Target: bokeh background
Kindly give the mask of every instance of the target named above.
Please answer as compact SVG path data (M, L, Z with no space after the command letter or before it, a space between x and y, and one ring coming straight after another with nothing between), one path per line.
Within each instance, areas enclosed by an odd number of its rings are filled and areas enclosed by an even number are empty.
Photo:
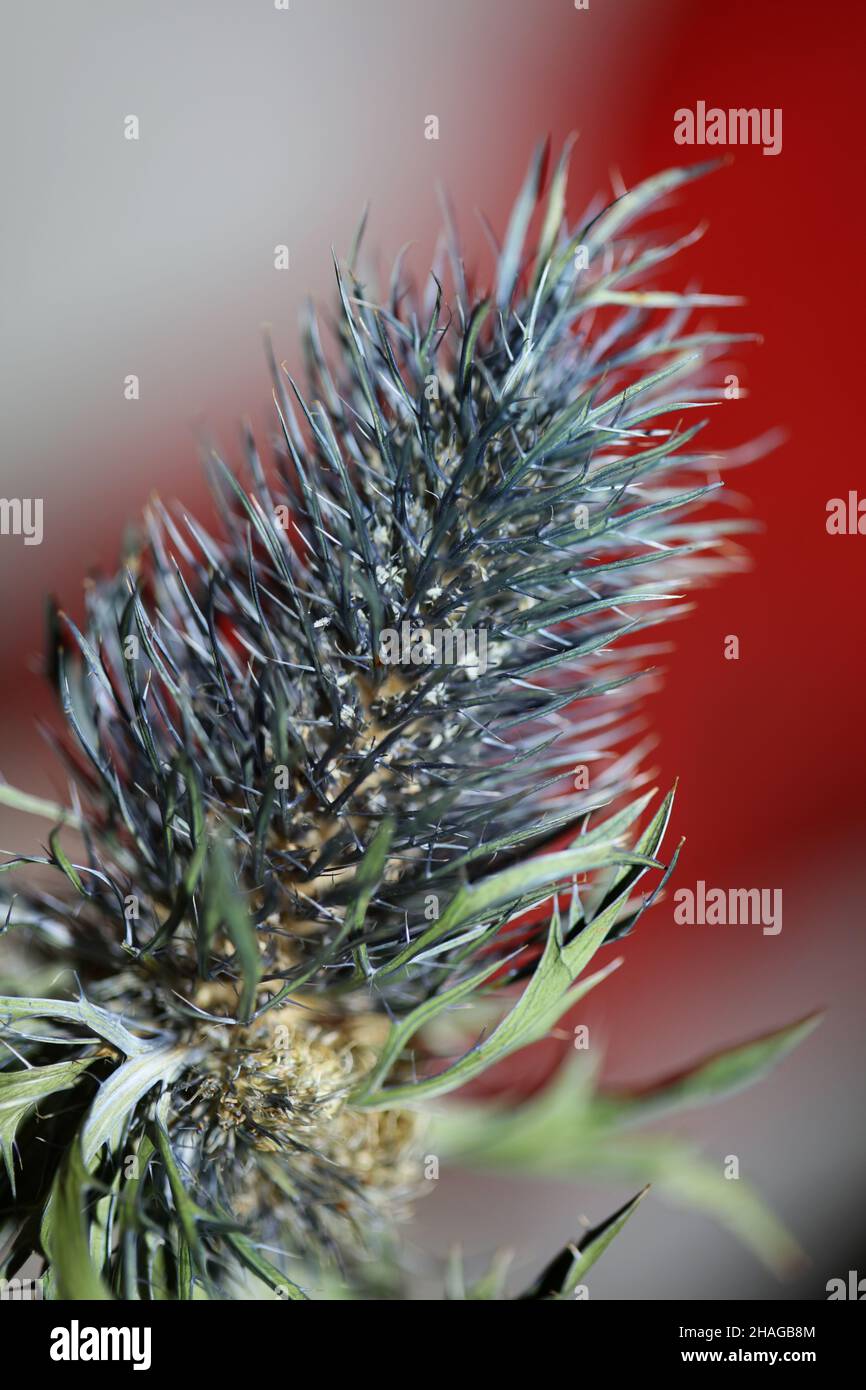
M593 1277L593 1298L823 1298L826 1280L864 1263L864 761L864 537L826 535L826 500L866 486L856 420L862 396L863 6L787 0L592 0L587 11L563 0L295 0L281 13L270 0L54 0L5 7L0 111L3 151L0 495L44 498L45 540L38 548L0 537L0 774L35 794L64 793L35 724L52 711L38 672L44 595L53 590L77 614L83 576L115 559L125 526L154 490L208 513L197 452L214 435L234 459L240 417L249 416L265 441L273 430L261 327L270 323L278 353L296 367L295 322L304 297L332 294L331 246L345 254L365 202L371 205L367 242L387 264L406 241L419 268L430 257L440 225L436 181L448 187L472 262L487 263L480 208L500 230L536 139L579 131L569 194L574 216L593 195L702 153L674 146L674 110L685 105L782 107L783 152L772 159L753 146L734 150L731 167L689 189L674 217L711 228L677 273L708 290L745 294L747 306L727 312L726 325L765 335L735 366L748 392L711 425L720 448L783 426L788 442L732 481L765 530L749 541L753 569L700 596L698 611L677 627L663 692L652 700L660 784L681 778L673 830L687 836L677 884L782 887L785 925L777 938L750 927L677 927L669 899L651 912L626 947L626 964L581 1013L606 1046L606 1078L637 1084L717 1047L826 1006L823 1027L764 1084L678 1123L720 1159L732 1151L811 1254L811 1268L782 1290L733 1239L702 1218L647 1201ZM421 1250L442 1252L458 1237L470 1256L510 1243L527 1271L627 1192L587 1185L520 1182L445 1171L408 1234ZM47 826L2 813L0 846L33 850ZM274 244L289 244L291 270L274 271ZM740 661L722 659L725 635L739 635ZM140 376L141 400L124 400L126 374ZM122 138L126 115L139 116L141 140ZM426 115L439 116L440 140L424 140Z

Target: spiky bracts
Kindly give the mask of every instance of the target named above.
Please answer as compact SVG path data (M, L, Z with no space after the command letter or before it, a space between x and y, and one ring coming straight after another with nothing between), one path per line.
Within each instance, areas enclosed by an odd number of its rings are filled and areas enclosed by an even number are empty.
M74 865L54 831L46 860L59 871L58 887L17 897L9 920L80 981L79 1001L6 999L0 1009L12 1055L0 1128L10 1183L19 1164L31 1209L10 1260L41 1249L59 1290L98 1288L125 1297L236 1290L242 1268L297 1296L291 1274L330 1259L351 1272L356 1253L382 1250L393 1210L421 1179L420 1106L545 1033L611 966L582 975L600 946L631 928L644 905L632 890L657 857L671 804L668 796L646 824L636 706L653 649L640 635L678 611L685 588L717 565L722 527L695 517L715 488L719 458L700 451L698 406L720 394L703 370L733 337L685 327L692 308L726 300L637 287L680 246L625 230L651 206L711 166L665 172L571 230L564 223L566 155L541 206L541 151L513 212L489 296L468 283L450 233L450 296L436 274L418 296L396 269L387 303L378 306L351 266L337 267L340 318L329 350L311 316L304 337L309 397L273 366L281 440L276 469L266 471L247 437L248 489L214 459L219 534L153 506L144 545L120 576L89 589L86 632L58 617L52 643L77 789L70 821L84 841ZM424 1028L440 1012L518 981L529 981L501 1022L467 1054L439 1071L425 1063ZM526 914L557 891L564 906L547 926ZM48 1135L57 1163L32 1151ZM534 255L526 244L536 211L540 222Z

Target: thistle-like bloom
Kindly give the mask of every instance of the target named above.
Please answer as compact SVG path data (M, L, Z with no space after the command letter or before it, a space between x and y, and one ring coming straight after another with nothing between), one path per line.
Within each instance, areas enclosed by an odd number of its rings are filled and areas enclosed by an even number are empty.
M49 840L54 886L22 890L10 905L7 930L49 963L58 999L10 995L0 1002L9 1059L0 1073L0 1140L22 1215L7 1249L7 1269L38 1251L60 1296L231 1293L267 1286L298 1297L330 1267L363 1289L373 1257L392 1252L397 1218L425 1184L425 1106L547 1032L617 961L584 975L597 950L630 930L648 901L632 891L645 872L665 881L659 850L671 797L649 811L637 704L655 648L646 634L679 610L685 588L718 567L732 529L699 515L716 493L719 457L701 451L702 403L721 395L709 368L734 337L686 324L693 310L725 299L646 289L646 276L679 248L634 230L647 208L711 166L664 172L570 229L564 220L566 155L541 202L544 154L539 151L513 213L488 295L468 282L450 230L440 270L416 293L398 266L381 305L350 264L337 268L340 322L327 347L312 316L305 326L306 392L273 363L280 440L275 468L265 467L248 436L244 482L212 460L220 523L215 532L153 506L145 539L117 577L90 587L85 632L57 613L52 622L52 668L71 737L64 743L75 786L64 849L60 822ZM497 1005L499 1021L447 1064L431 1057L429 1025L477 998ZM561 1270L533 1296L565 1288ZM556 894L553 917L530 912Z

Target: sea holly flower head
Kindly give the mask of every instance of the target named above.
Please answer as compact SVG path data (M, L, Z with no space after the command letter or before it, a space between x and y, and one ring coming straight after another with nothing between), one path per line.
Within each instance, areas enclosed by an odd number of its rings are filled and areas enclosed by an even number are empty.
M702 445L716 364L747 335L719 332L703 315L731 302L726 296L653 290L651 275L695 235L667 243L643 229L644 214L713 166L667 170L570 226L565 215L568 148L543 189L548 152L539 149L516 203L490 284L470 282L451 226L441 264L416 288L398 265L385 295L363 280L358 249L335 267L339 320L329 341L311 311L303 332L306 386L271 360L280 447L271 466L247 432L241 473L212 458L217 524L209 527L155 503L120 573L90 585L84 625L52 609L49 660L67 728L59 746L73 782L69 808L51 808L7 790L4 799L55 818L42 867L10 897L6 934L49 971L48 997L16 988L0 1000L7 1059L0 1070L0 1135L8 1194L27 1188L3 1256L8 1269L37 1253L58 1296L237 1296L250 1289L303 1298L336 1272L355 1289L401 1289L400 1218L425 1189L427 1144L465 1154L472 1123L481 1123L492 1165L515 1151L508 1114L471 1103L442 1115L442 1099L553 1029L566 1011L621 963L607 948L630 932L664 886L677 856L661 849L673 798L646 792L642 699L658 649L653 629L684 610L684 593L736 559L734 522L721 507L720 456ZM570 1101L556 1153L604 1162L630 1105L610 1106L567 1068ZM525 1296L565 1296L636 1207L634 1200L552 1263ZM738 1085L801 1037L804 1024L696 1069L691 1091ZM446 1060L435 1058L430 1031L473 1005L487 1014L487 1027ZM755 1240L777 1265L791 1254L790 1240L751 1198ZM561 1083L516 1120L529 1133ZM696 1162L673 1148L658 1183Z

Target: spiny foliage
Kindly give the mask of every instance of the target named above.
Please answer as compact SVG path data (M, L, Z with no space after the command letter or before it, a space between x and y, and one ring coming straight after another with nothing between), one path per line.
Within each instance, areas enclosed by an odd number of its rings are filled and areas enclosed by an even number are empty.
M386 302L378 305L350 262L336 268L340 318L328 348L312 313L304 329L308 394L272 362L280 439L275 468L264 468L252 437L244 439L249 489L216 457L211 468L221 524L215 533L153 505L145 538L120 575L89 588L85 629L53 613L50 661L71 736L62 749L74 775L74 807L59 817L81 833L76 864L53 831L43 863L58 873L55 887L22 889L7 922L81 982L79 1001L7 997L0 1006L13 1056L0 1078L6 1181L23 1185L7 1268L39 1249L61 1297L108 1291L126 1298L238 1292L244 1271L293 1298L302 1296L290 1273L335 1263L363 1288L371 1253L387 1252L393 1208L418 1186L418 1101L443 1093L540 1036L611 967L578 980L600 946L632 928L644 905L632 892L645 871L665 869L657 854L671 808L667 796L648 821L637 707L654 647L639 635L682 610L683 590L715 569L731 526L697 517L717 486L718 457L700 451L694 410L720 394L705 379L706 364L740 336L686 328L692 308L727 300L635 287L681 247L632 229L646 210L712 165L663 172L570 229L565 220L566 150L541 201L545 152L539 150L510 220L489 295L469 282L449 228L450 298L442 269L417 293L397 265ZM442 1011L522 980L528 985L481 1044L435 1075L424 1063L423 1028ZM528 912L557 890L569 906L546 927ZM452 659L418 661L437 633Z

